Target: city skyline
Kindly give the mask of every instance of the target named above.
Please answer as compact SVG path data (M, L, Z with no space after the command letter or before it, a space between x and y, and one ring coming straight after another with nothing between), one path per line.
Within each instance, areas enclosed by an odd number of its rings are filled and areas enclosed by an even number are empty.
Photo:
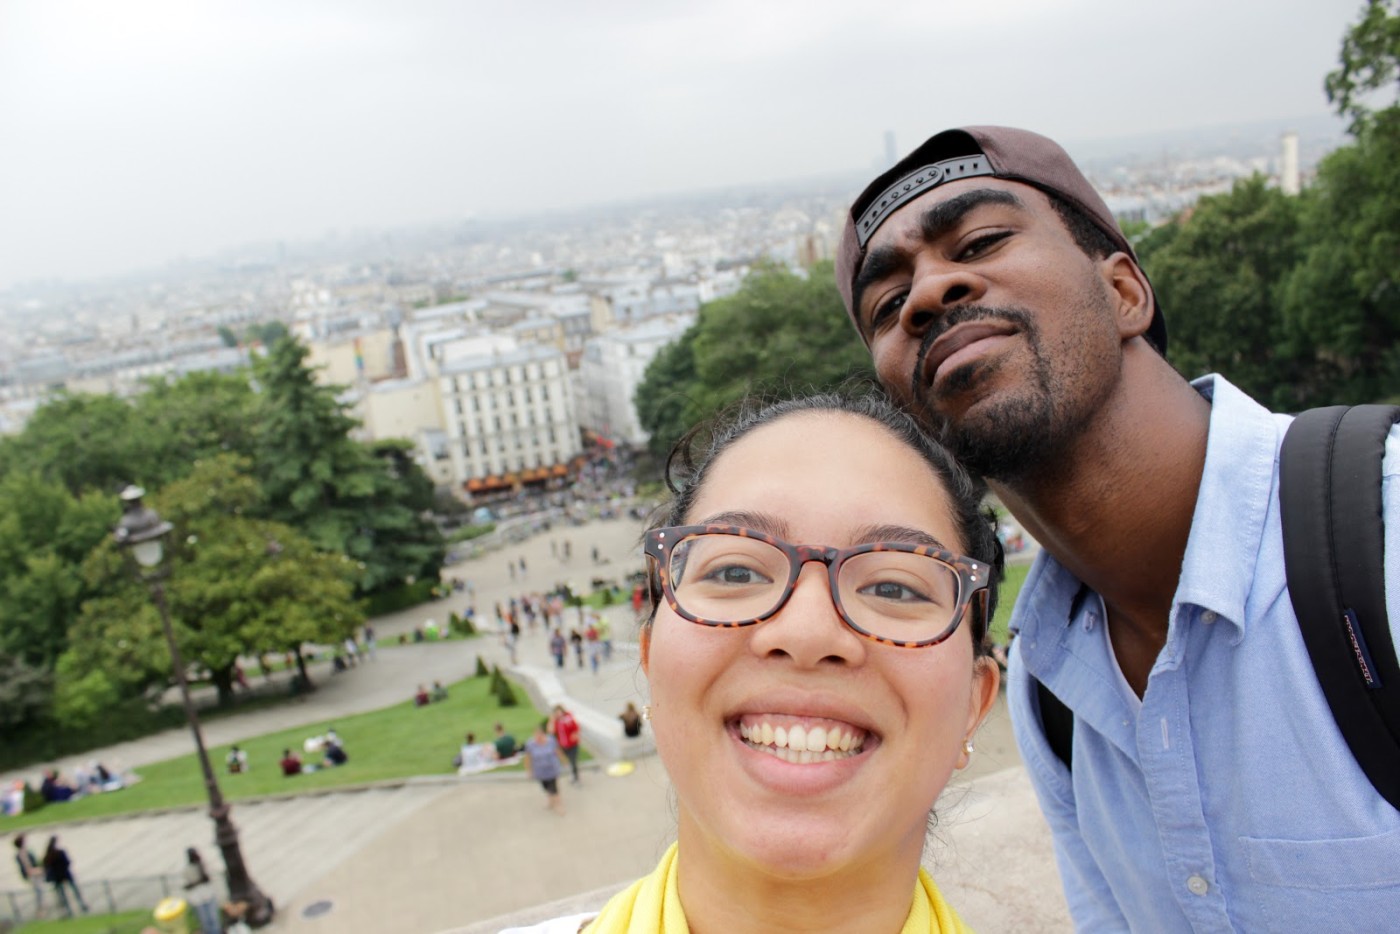
M969 122L1006 122L1040 130L1070 145L1188 127L1318 117L1330 111L1320 85L1361 5L1250 2L1138 10L1095 0L1067 4L1025 0L970 10L943 4L717 3L686 11L627 2L587 10L559 2L515 8L421 2L391 9L368 4L109 4L16 0L0 8L0 113L13 143L0 150L0 289L47 277L78 280L158 267L179 256L200 257L248 242L318 238L327 234L494 217L871 170L883 157L887 131L903 153L935 128Z

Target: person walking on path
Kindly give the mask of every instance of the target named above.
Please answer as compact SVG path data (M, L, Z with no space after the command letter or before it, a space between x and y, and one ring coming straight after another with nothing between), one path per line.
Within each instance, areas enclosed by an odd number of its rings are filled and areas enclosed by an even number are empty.
M550 650L556 664L556 668L561 669L565 668L565 659L567 644L561 630L556 628L553 633L550 640Z
M44 899L44 885L45 875L44 870L31 851L25 847L25 834L21 833L16 835L13 842L16 850L16 860L21 878L31 886L35 897L35 917L41 919L45 916Z
M191 847L187 849L187 863L183 870L185 898L197 915L203 934L221 934L222 928L219 910L213 886L199 853L195 848Z
M59 847L57 836L50 836L43 859L44 878L52 885L58 901L67 917L73 917L73 911L65 890L65 885L70 888L83 914L87 914L89 910L72 874L71 861L66 851Z
M554 709L553 732L560 748L567 758L572 772L572 784L576 785L580 783L578 763L580 729L576 720L568 710L561 705L556 705Z
M531 777L540 782L547 796L547 807L562 816L565 810L558 788L558 779L562 771L562 761L560 747L555 737L548 734L547 729L550 721L542 720L532 736L525 744L524 752Z

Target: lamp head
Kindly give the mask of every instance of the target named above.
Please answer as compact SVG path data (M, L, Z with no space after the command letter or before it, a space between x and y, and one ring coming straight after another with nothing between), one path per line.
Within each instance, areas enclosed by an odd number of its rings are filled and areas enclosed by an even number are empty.
M143 505L144 489L135 485L128 485L120 495L123 505L123 515L114 533L114 538L119 546L129 549L137 564L144 568L153 568L160 564L163 557L162 539L174 526L170 523L162 520L154 510Z

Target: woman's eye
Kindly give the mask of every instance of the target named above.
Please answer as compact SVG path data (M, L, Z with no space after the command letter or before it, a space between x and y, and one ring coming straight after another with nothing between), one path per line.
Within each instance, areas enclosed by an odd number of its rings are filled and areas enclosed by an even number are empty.
M973 259L988 251L993 246L1010 236L1011 231L1002 230L975 237L969 241L958 254L959 260Z
M736 585L747 585L771 583L769 578L756 569L740 565L726 565L712 568L701 579L721 584Z
M929 602L927 596L919 591L906 585L891 581L873 582L859 589L859 593L880 599L901 602Z

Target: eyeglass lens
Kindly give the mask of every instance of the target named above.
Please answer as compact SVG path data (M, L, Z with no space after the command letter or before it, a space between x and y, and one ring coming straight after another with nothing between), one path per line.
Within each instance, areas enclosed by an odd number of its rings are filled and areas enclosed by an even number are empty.
M936 638L946 630L958 607L959 577L953 568L927 555L894 551L873 551L848 558L841 566L838 574L839 604L852 623L872 635L889 640L913 642ZM669 575L674 598L686 613L712 623L740 622L766 617L783 601L792 562L783 550L757 539L723 533L689 535L671 549Z

